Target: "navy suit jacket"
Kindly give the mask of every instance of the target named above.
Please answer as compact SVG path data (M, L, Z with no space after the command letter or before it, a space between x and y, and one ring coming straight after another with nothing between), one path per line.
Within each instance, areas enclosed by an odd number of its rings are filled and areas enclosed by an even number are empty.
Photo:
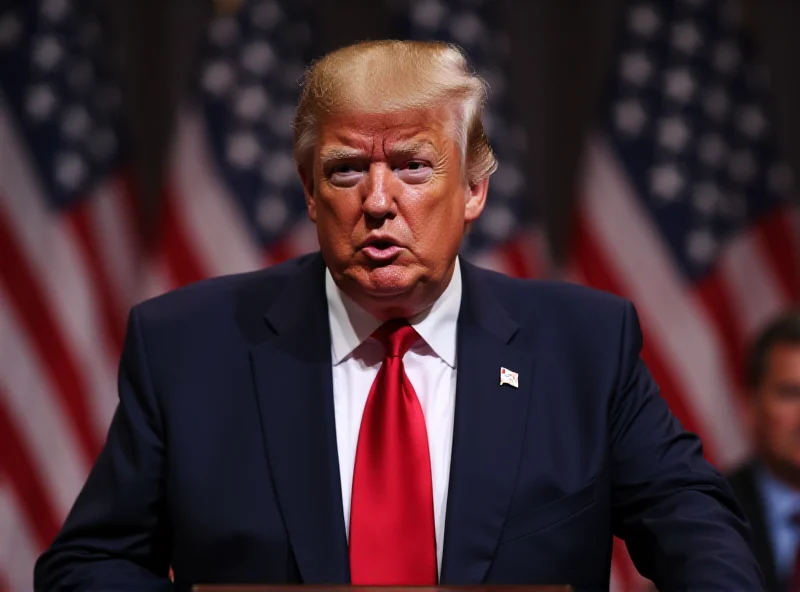
M177 591L198 583L349 583L348 551L343 515L333 407L330 335L321 255L313 254L266 270L205 281L143 303L131 311L120 371L119 403L106 444L60 534L36 564L35 585L38 590L170 590L166 574L172 565ZM640 571L663 589L759 590L764 585L750 546L748 525L724 478L703 459L700 440L680 428L639 356L642 340L634 306L619 297L568 284L513 279L462 263L463 293L457 333L457 393L441 584L569 584L594 590L608 588L613 534L624 539ZM501 366L519 373L519 389L499 384Z

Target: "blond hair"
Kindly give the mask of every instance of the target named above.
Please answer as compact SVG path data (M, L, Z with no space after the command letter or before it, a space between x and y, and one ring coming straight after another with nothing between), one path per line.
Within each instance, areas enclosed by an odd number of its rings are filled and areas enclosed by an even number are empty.
M304 85L294 120L294 156L298 165L307 165L317 140L318 128L325 115L347 112L384 113L407 110L430 109L453 104L455 140L461 151L461 168L467 182L474 182L491 175L497 167L497 162L484 131L481 116L487 97L487 84L469 68L466 57L457 47L441 42L382 40L362 42L333 51L311 65L306 73Z

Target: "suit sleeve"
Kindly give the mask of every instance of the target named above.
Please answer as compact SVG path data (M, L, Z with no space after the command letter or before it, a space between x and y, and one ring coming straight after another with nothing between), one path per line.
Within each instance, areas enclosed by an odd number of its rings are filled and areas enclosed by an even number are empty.
M623 539L638 570L661 590L764 590L763 580L753 553L746 519L726 480L704 457L700 438L684 430L671 413L641 357L642 338L636 311L629 303L624 314L618 385L610 404L612 496L615 535Z
M62 529L50 547L37 561L34 574L34 586L37 591L69 590L74 591L126 590L149 591L173 589L168 579L170 539L167 524L165 502L163 425L149 374L144 341L136 307L129 316L126 339L119 369L119 402L104 446Z

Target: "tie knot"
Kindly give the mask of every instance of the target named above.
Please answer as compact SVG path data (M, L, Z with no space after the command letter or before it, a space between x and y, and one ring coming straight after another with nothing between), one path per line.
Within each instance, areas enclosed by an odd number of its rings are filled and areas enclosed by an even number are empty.
M398 357L402 358L419 336L412 326L404 319L393 319L385 323L378 328L373 335L383 346L387 357Z

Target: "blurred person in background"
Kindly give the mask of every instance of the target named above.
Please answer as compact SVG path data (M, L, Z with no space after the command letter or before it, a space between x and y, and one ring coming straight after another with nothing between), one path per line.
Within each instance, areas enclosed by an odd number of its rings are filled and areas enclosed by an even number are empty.
M729 480L751 523L756 556L760 564L768 589L795 592L800 590L800 311L793 310L778 317L768 324L754 341L748 358L747 377L749 392L748 409L756 447L756 458L730 475Z

